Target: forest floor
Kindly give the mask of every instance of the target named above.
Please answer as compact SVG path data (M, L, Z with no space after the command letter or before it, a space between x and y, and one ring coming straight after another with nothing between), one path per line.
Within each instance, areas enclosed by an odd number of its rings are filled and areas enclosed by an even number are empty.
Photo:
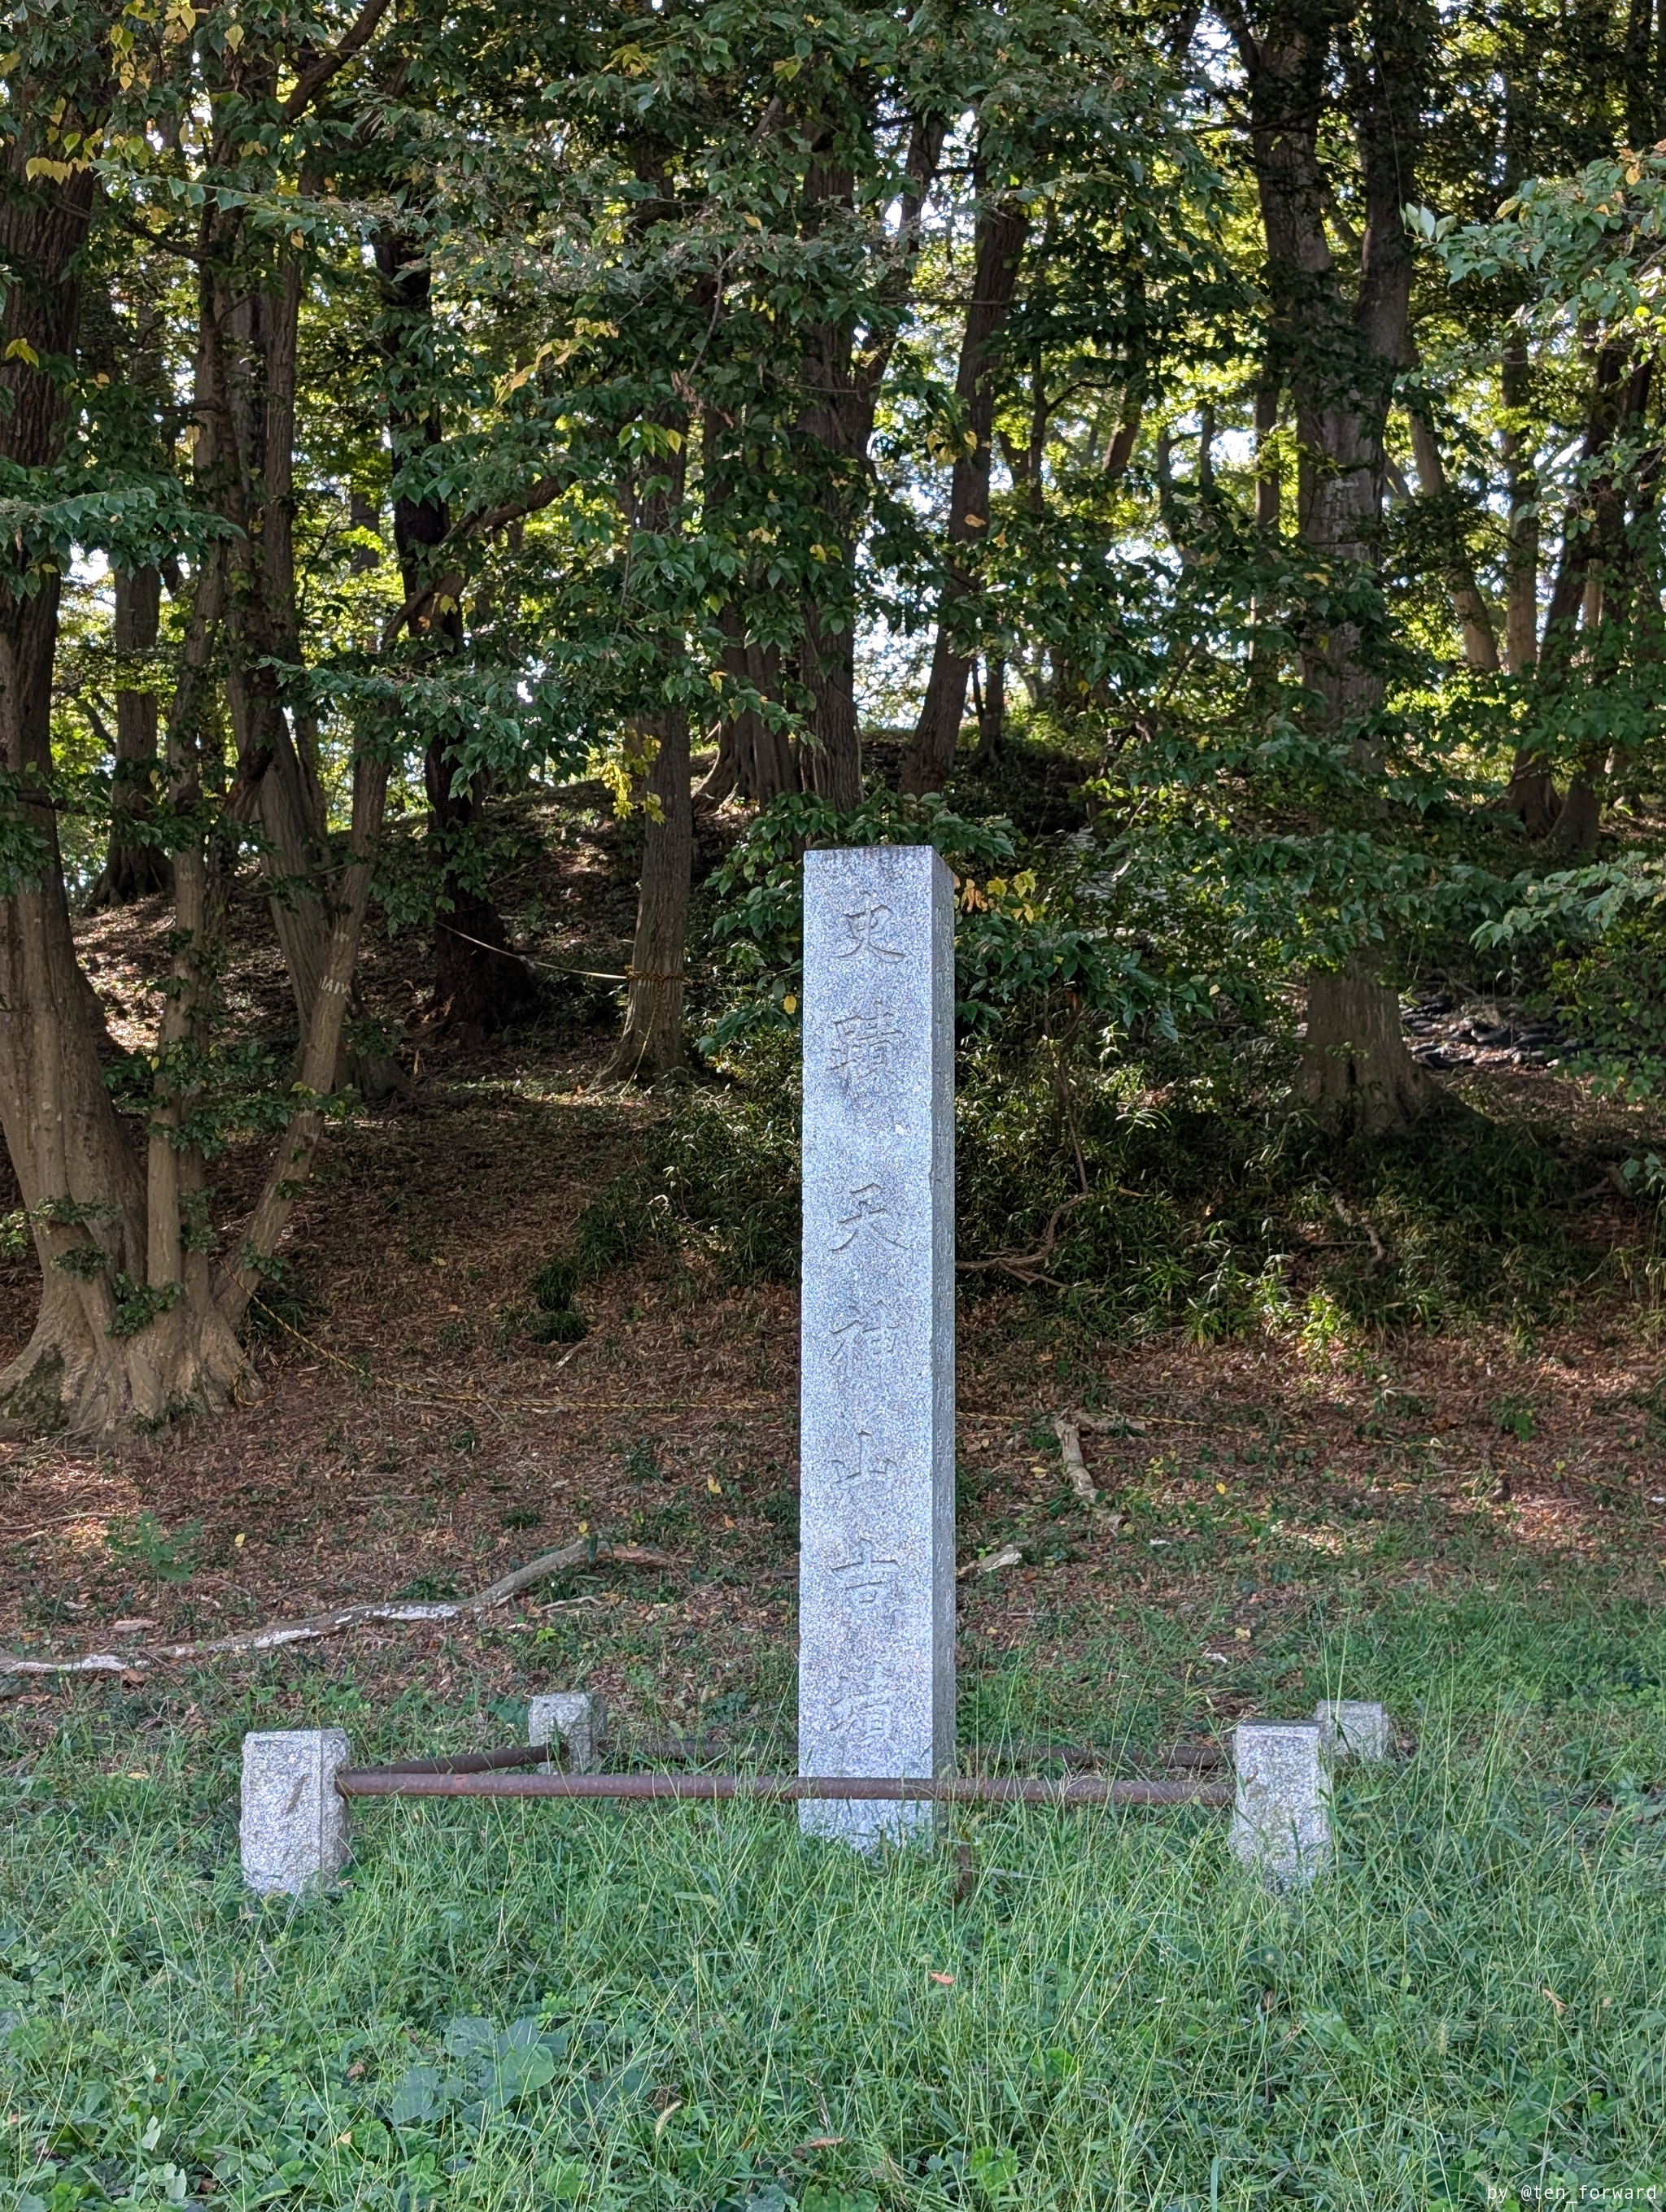
M649 1832L555 1808L458 1818L380 1808L348 1965L305 1917L259 1939L311 1994L240 1996L231 1783L241 1729L339 1719L366 1752L412 1755L522 1740L529 1692L584 1686L607 1697L613 1760L791 1765L796 1531L796 1298L783 1287L725 1288L694 1254L632 1261L580 1292L590 1333L575 1346L532 1342L531 1281L667 1103L601 1084L608 1031L575 1014L485 1051L429 1050L413 1092L340 1124L296 1225L302 1291L256 1338L260 1397L216 1419L97 1449L56 1438L0 1446L0 1647L46 1657L222 1635L344 1601L469 1594L535 1554L585 1535L654 1547L666 1566L580 1568L467 1626L366 1628L277 1654L90 1677L1 1679L0 1735L18 1795L6 1881L17 2037L44 2004L86 2047L24 2039L14 2145L23 2204L100 2204L121 2170L166 2200L146 2097L181 2145L167 2173L234 2203L652 2204L837 2212L968 2203L1246 2205L1323 2154L1332 2202L1423 2204L1529 2175L1640 2182L1666 2176L1658 2033L1620 2047L1620 2021L1666 2020L1660 1960L1611 1933L1615 1807L1657 1808L1666 1781L1666 1484L1659 1308L1611 1286L1560 1324L1311 1343L1297 1335L1092 1341L1020 1291L966 1303L958 1345L961 1753L968 1766L1140 1765L1243 1714L1304 1715L1326 1693L1382 1698L1432 1764L1375 1838L1395 1871L1303 1951L1243 1903L1223 1923L1203 1912L1202 1826L1101 1822L1078 1860L1061 1830L970 1818L988 1894L969 1915L923 1873L870 1926L844 1875L785 1873L774 1816ZM390 2134L389 2100L451 2014L587 2021L538 2073L617 2104L618 2154L598 2166L572 2099L542 2134L499 2096L492 2152L455 2150L471 2095L433 2058L434 2112ZM1087 1867L1125 1894L1148 1874L1175 1907L1169 1936L1105 1935L1162 1982L1176 2108L1126 2021L1069 2025ZM629 939L629 863L599 818L538 866L539 957L613 971ZM1439 1049L1473 1103L1590 1116L1578 1085L1451 1008ZM84 924L88 964L127 1042L151 1017L161 918L143 910ZM199 2069L242 2066L264 2033L269 2114L208 2124L166 1990L212 1986ZM996 1889L1033 1879L1036 1920L983 2015L908 2025L1018 1928ZM724 1967L635 2087L646 1975L689 1972L690 1943ZM884 1996L885 2056L830 2054L827 2008L871 2012L873 1942L895 1948L908 1991ZM804 1913L847 1915L810 2018L789 2027L769 2009L818 1937ZM1085 1511L1066 1483L1050 1416L1067 1407L1119 1417L1085 1439L1099 1509ZM1457 1969L1440 1885L1469 1890L1461 2023L1434 2059L1438 1985ZM768 1939L729 1923L717 1952L686 1927L757 1876L776 1901ZM415 941L392 940L371 961L372 1004L413 1003L425 986ZM1145 2069L1137 2096L1053 2121L1083 2069ZM0 1361L27 1334L33 1261L0 1263ZM1221 2001L1217 2052L1242 2045L1219 2106L1190 2027ZM1549 1874L1542 1837L1589 1815L1608 1840ZM70 2127L86 2078L132 2075L143 2049L156 2064ZM253 956L232 988L271 1011L282 979ZM1618 1191L1583 1233L1623 1242L1637 1216ZM568 1986L617 1938L602 2001ZM1269 2059L1268 2036L1291 2008L1307 2044ZM1488 1840L1519 1787L1507 1870ZM1316 2064L1334 2098L1284 2099ZM922 2051L942 2033L946 2087L934 2091ZM254 1169L236 1153L224 1165L228 1206ZM565 1881L562 1943L539 1901ZM1079 2147L1091 2139L1102 2179L1079 2188ZM374 1964L371 1921L404 1965ZM1219 1995L1254 1980L1245 2022ZM1646 1139L1642 1109L1602 1109ZM762 2057L786 2051L777 2101Z
M467 1595L532 1555L584 1534L655 1547L676 1560L665 1572L580 1575L483 1622L477 1638L361 1630L336 1656L359 1671L477 1673L502 1695L544 1680L556 1622L579 1634L586 1679L608 1693L623 1726L637 1706L703 1711L758 1647L790 1637L795 1544L796 1296L779 1285L727 1288L694 1252L618 1266L581 1293L590 1333L575 1346L533 1342L532 1278L569 1243L580 1211L640 1155L646 1125L675 1103L601 1083L611 1005L593 988L576 1011L489 1048L427 1048L413 1091L337 1126L295 1229L297 1292L256 1317L259 1398L218 1419L96 1450L57 1439L0 1444L0 1644L33 1653L212 1636L351 1601ZM977 1650L1028 1641L1039 1621L1091 1620L1140 1600L1198 1621L1186 1674L1219 1717L1249 1709L1257 1652L1309 1603L1312 1580L1390 1561L1395 1578L1508 1571L1553 1583L1577 1561L1643 1592L1666 1571L1666 1455L1658 1399L1666 1329L1641 1269L1643 1297L1605 1289L1571 1320L1527 1334L1502 1325L1324 1345L1292 1336L1093 1342L1020 1290L964 1303L958 1351L963 1631ZM567 968L622 968L630 927L630 857L600 805L526 848L505 906L537 915L539 956ZM1605 1104L1460 1004L1410 1016L1419 1044L1482 1111L1614 1123L1635 1150L1651 1140L1649 1110ZM90 917L81 934L119 1042L144 1041L164 957L160 908ZM1123 1415L1127 1434L1090 1437L1086 1449L1107 1514L1081 1516L1065 1484L1049 1415L1069 1407ZM425 990L421 940L379 938L367 967L371 1008L394 1018ZM228 994L255 1019L282 1024L283 976L257 928ZM1221 1546L1274 1528L1288 1568L1252 1591L1219 1584ZM0 1267L0 1362L24 1340L31 1317L34 1261L22 1251ZM1596 1244L1636 1235L1637 1209L1616 1192L1582 1230ZM258 1169L255 1148L221 1163L228 1214ZM1024 1563L986 1573L976 1565L1018 1546Z

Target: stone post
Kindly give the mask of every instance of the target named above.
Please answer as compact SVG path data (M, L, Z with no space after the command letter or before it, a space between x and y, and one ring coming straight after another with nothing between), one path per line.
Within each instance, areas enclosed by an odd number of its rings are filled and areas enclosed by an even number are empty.
M600 1769L599 1746L605 1734L605 1712L603 1699L593 1693L561 1692L534 1696L528 1703L528 1742L565 1749L569 1771L586 1774ZM553 1771L547 1764L541 1771Z
M953 1087L953 909L952 878L927 846L810 851L804 860L803 1182L800 1474L800 1771L807 1776L924 1776L952 1772L955 1742ZM804 1832L840 1838L864 1850L931 1825L931 1808L826 1799L800 1805Z
M1327 1863L1330 1850L1329 1776L1322 1757L1318 1724L1241 1722L1233 1732L1237 1794L1231 1830L1231 1844L1240 1860L1259 1875L1281 1887L1310 1881Z
M1389 1717L1381 1703L1338 1699L1321 1701L1314 1716L1320 1730L1322 1752L1334 1763L1352 1759L1377 1763L1389 1758L1393 1745Z
M349 1738L341 1729L254 1732L244 1735L240 1837L242 1872L247 1887L259 1894L296 1894L333 1880L347 1862L350 1847L349 1808L334 1787L336 1772L352 1762Z

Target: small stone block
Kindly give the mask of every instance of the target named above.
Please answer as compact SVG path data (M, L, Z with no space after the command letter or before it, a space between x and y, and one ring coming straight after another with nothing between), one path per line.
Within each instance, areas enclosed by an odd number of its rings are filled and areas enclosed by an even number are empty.
M599 1747L607 1732L604 1699L595 1693L559 1692L536 1696L529 1701L528 1726L530 1742L564 1747L570 1772L587 1773L599 1771ZM554 1771L548 1765L540 1771Z
M1322 1750L1333 1763L1347 1759L1374 1762L1388 1759L1393 1745L1387 1710L1380 1703L1339 1699L1322 1701L1316 1710L1315 1720L1320 1729Z
M1318 1724L1243 1722L1233 1732L1237 1790L1231 1833L1231 1847L1243 1863L1260 1875L1280 1886L1308 1882L1322 1869L1330 1855L1329 1776L1321 1755L1321 1732Z
M337 1771L351 1763L350 1741L342 1729L329 1729L249 1733L243 1737L240 1829L241 1864L245 1882L256 1893L298 1895L309 1887L327 1884L345 1865L350 1850L350 1808L333 1786Z

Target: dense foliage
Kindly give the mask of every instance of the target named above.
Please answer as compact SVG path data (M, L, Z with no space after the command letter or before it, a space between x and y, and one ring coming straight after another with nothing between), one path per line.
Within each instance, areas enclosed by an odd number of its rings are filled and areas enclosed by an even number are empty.
M234 1390L248 1304L281 1276L292 1212L330 1110L409 1083L413 1043L447 1035L469 1047L539 1011L498 903L505 799L599 774L640 835L641 896L615 1074L657 1077L702 1044L775 1132L790 1100L796 863L806 842L928 837L957 872L969 1218L1029 1237L1035 1279L1138 1305L1118 1206L1182 1204L1187 1117L1201 1117L1249 1217L1323 1134L1388 1145L1443 1101L1400 1040L1396 991L1418 975L1505 989L1574 1019L1590 1063L1633 1092L1655 1080L1663 636L1657 356L1666 97L1650 7L1484 10L1307 0L1124 10L1087 0L796 14L748 0L434 9L336 0L36 0L14 11L0 67L0 391L1 1109L46 1290L35 1342L0 1385L14 1413L103 1425ZM153 1046L113 1069L74 951L73 910L149 896L173 900ZM405 1035L371 1018L353 983L367 929L432 939L433 997ZM292 1024L252 1024L223 993L231 921L260 891L293 995ZM276 1131L271 1172L241 1222L215 1198L214 1160ZM691 921L696 805L733 848ZM1233 1280L1261 1279L1283 1232L1234 1237ZM684 1001L709 952L721 984L714 1012Z

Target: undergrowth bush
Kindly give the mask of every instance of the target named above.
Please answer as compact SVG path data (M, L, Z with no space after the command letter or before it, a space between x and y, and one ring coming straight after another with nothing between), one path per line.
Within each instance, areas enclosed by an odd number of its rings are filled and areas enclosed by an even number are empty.
M1598 941L1553 963L1548 983L1562 1018L1573 1029L1580 1044L1576 1066L1596 1074L1600 1086L1639 1097L1658 1091L1666 1074L1666 942L1663 942L1657 910L1625 917Z
M1341 1146L1284 1104L1287 1039L1257 1054L1222 1052L1183 1077L1170 1052L1100 1070L1073 1069L1044 1043L1014 1051L975 1042L960 1052L957 1098L958 1232L962 1298L1015 1288L1087 1332L1132 1336L1176 1326L1199 1341L1256 1329L1365 1331L1502 1318L1535 1328L1550 1322L1613 1267L1607 1248L1578 1235L1579 1206L1600 1179L1599 1164L1554 1126L1494 1120L1458 1106L1402 1135ZM727 1058L727 1081L684 1095L652 1133L644 1163L616 1182L580 1218L579 1247L591 1272L654 1248L699 1249L728 1283L797 1280L800 1244L800 1075L794 1035L764 1032Z
M575 1262L587 1274L655 1244L696 1244L727 1280L795 1279L799 1263L802 850L821 843L932 842L954 871L956 886L958 1227L962 1296L1018 1286L1092 1334L1138 1334L1177 1325L1199 1340L1263 1328L1310 1331L1444 1325L1500 1315L1528 1326L1550 1321L1610 1262L1602 1246L1578 1236L1578 1207L1601 1175L1578 1144L1552 1126L1491 1119L1455 1100L1404 1134L1344 1144L1292 1108L1295 1001L1270 966L1242 957L1239 915L1222 884L1180 881L1134 842L1084 830L1020 841L1012 823L879 791L848 816L796 794L764 811L716 876L714 933L730 996L706 1043L722 1081L681 1095L652 1133L646 1160L585 1211Z

